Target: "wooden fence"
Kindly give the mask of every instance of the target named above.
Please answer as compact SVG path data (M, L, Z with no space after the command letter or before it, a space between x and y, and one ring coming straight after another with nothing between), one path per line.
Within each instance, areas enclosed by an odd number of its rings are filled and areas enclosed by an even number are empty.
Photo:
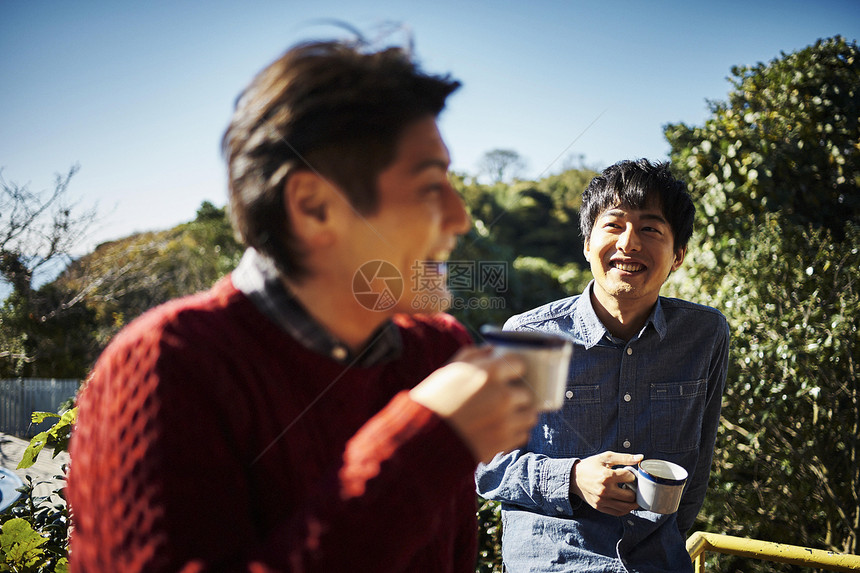
M38 411L56 412L62 403L75 395L80 383L78 379L0 379L0 433L10 434L22 438L31 438L38 433L49 428L56 420L48 420L40 424L32 424L31 414Z

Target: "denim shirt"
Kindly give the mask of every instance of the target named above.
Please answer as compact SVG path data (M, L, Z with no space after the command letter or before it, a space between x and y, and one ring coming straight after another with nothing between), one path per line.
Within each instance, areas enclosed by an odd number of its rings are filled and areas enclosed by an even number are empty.
M502 555L508 572L536 571L657 572L694 570L685 547L685 537L703 503L709 477L728 363L729 332L726 320L718 310L684 301L660 297L644 328L628 342L613 338L597 317L591 303L591 283L582 295L556 301L512 318L505 325L506 330L536 330L564 335L574 342L564 406L558 412L543 412L525 448L496 456L488 465L480 465L475 476L479 495L502 502ZM667 516L639 509L619 518L598 511L574 495L573 504L570 497L570 473L575 461L607 450L669 460L681 465L690 473L678 512Z

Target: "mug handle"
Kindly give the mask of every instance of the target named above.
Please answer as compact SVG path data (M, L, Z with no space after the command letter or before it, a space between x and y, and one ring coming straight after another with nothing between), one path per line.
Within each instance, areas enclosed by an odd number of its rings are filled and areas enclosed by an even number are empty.
M622 469L629 471L634 474L637 479L630 483L623 483L619 484L619 487L631 490L635 492L637 491L638 476L638 471L636 467L632 466L626 466Z

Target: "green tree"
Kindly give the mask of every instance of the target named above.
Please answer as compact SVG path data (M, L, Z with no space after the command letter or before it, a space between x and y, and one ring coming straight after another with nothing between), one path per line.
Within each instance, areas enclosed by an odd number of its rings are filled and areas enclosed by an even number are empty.
M720 270L720 275L674 285L678 294L722 309L732 328L732 348L727 387L711 485L699 525L703 530L856 554L860 515L860 385L857 350L860 346L860 225L847 224L843 243L835 243L829 231L786 222L780 214L770 214ZM736 559L723 558L725 571L735 571L742 565Z
M827 226L840 239L843 222L860 217L860 77L860 53L856 44L837 36L765 64L733 67L731 81L733 88L726 102L709 103L712 116L703 126L668 125L664 133L672 146L672 162L689 180L692 190L701 202L700 219L709 236L727 240L751 229L764 213L780 211L790 222Z
M583 270L582 243L579 236L578 209L581 193L594 172L573 170L538 181L522 181L511 184L497 183L486 185L457 174L452 176L452 183L462 195L473 220L473 229L459 243L451 258L453 267L458 261L475 262L477 273L483 263L497 263L503 265L506 273L503 284L482 285L477 275L475 288L462 290L453 285L454 305L450 312L475 332L483 324L501 324L512 315L556 299L578 293L590 279L590 272Z
M857 368L860 326L860 279L858 185L860 178L858 47L837 37L755 67L736 67L728 102L711 103L712 116L701 128L670 124L666 129L673 168L686 179L697 202L698 228L684 266L670 279L669 292L722 309L729 321L733 336L728 379L710 489L698 526L704 530L857 554L860 529L860 450L860 392ZM715 570L773 570L778 566L720 557Z
M82 310L62 324L65 328L54 331L50 337L42 337L39 342L43 350L36 364L46 370L49 364L68 364L69 376L83 377L107 343L123 326L147 310L168 300L206 289L237 265L243 249L235 239L224 208L217 208L205 201L198 210L196 219L165 231L141 233L119 240L101 244L93 252L75 261L52 283L42 288L63 293L63 297L82 300ZM75 348L76 352L70 355L70 348Z
M574 169L536 181L519 181L511 184L499 183L484 185L473 180L468 182L461 176L454 178L454 185L463 196L482 239L512 248L518 256L538 257L560 266L576 263L579 267L588 266L583 254L583 244L579 229L579 211L582 193L589 182L597 173L587 169Z

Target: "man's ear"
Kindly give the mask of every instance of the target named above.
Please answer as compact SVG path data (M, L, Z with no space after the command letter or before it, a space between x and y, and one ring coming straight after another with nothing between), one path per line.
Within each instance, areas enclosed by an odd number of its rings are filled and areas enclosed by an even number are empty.
M671 269L673 271L677 270L683 262L687 250L686 246L680 248L675 250L673 263Z
M329 182L314 172L301 170L290 175L285 183L283 192L286 213L294 233L304 244L314 248L324 247L332 244L336 236L332 217L336 191Z

